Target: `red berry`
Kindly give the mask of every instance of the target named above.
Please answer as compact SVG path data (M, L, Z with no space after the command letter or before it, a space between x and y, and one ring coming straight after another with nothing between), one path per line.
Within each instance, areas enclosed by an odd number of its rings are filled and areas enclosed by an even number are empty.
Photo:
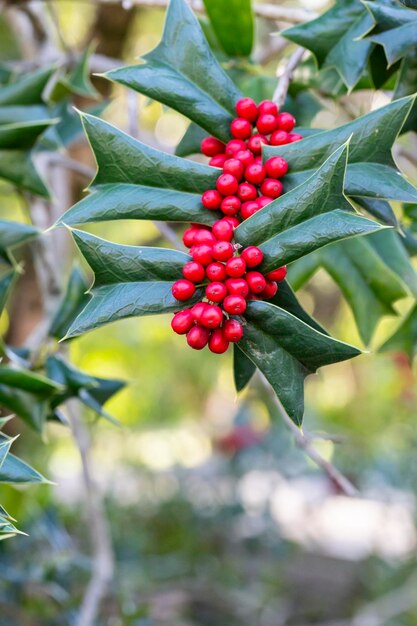
M256 125L258 130L261 134L267 135L271 133L276 129L277 125L277 119L275 116L268 114L264 114L259 116L258 120Z
M259 165L263 165L263 160L261 155L259 155L255 157L254 162L254 163Z
M190 248L193 246L195 233L196 234L197 233L199 229L193 227L191 228L186 229L183 235L183 242L186 247Z
M187 333L194 324L194 319L190 309L186 309L175 314L171 322L171 326L174 332L181 335Z
M287 268L285 265L281 267L268 273L266 276L268 280L280 282L280 281L284 280L287 274Z
M184 265L182 271L184 278L194 283L198 283L205 279L205 268L201 264L194 261L190 261Z
M246 144L243 140L237 139L233 139L226 144L225 153L228 158L233 158L236 153L242 150L246 150Z
M221 354L227 351L229 345L229 341L224 337L222 329L217 329L213 331L209 340L209 347L210 351L217 354Z
M254 160L254 159L253 155L251 151L246 149L247 150L242 150L238 152L235 154L235 158L239 160L243 164L244 168L251 164Z
M185 301L189 299L194 295L196 287L190 280L180 279L175 282L172 287L172 293L175 299L181 301Z
M269 100L265 100L260 103L258 107L258 111L259 115L269 114L275 116L279 115L278 114L278 108L276 104Z
M237 115L241 118L246 119L253 123L256 119L258 114L258 108L254 100L247 97L248 98L243 98L238 101L236 105L236 109Z
M208 303L204 302L197 302L191 309L191 314L193 318L194 322L201 323L201 318L202 314L207 307L209 306Z
M225 144L219 140L213 137L207 137L202 140L201 145L201 152L205 155L211 157L219 154L223 152L225 148Z
M273 201L273 198L266 196L261 196L257 199L257 203L260 209L267 205L268 204Z
M246 300L242 296L234 295L229 295L224 299L223 304L224 310L228 313L234 315L240 315L244 313L246 309Z
M250 165L245 169L245 179L249 182L258 185L262 183L265 178L266 174L265 168L259 164L254 163Z
M211 301L218 303L222 301L226 297L227 293L227 288L223 282L215 281L207 285L205 293L207 298Z
M224 281L227 276L225 267L222 263L218 262L213 262L208 265L206 269L206 274L207 278L211 281Z
M207 344L210 337L210 332L207 328L203 328L200 326L193 326L187 334L187 342L190 347L194 349L199 350L203 349Z
M290 133L288 136L289 143L292 143L300 140L303 139L303 136L299 134L294 133Z
M276 282L274 281L268 281L267 280L265 289L259 294L262 298L267 299L273 298L276 294L278 290L278 286Z
M223 196L227 196L235 194L238 188L238 181L235 177L230 174L221 174L217 180L216 185L217 189Z
M287 144L289 141L287 132L283 130L278 130L274 132L273 132L270 139L270 144L274 146Z
M246 280L248 284L250 289L253 293L258 294L264 290L266 286L266 280L264 276L259 272L255 271L251 271L246 274Z
M240 257L233 257L228 260L226 264L226 271L227 275L234 278L241 277L245 273L246 269L246 265L245 260Z
M241 323L237 320L233 319L229 319L224 322L223 329L223 334L224 338L230 342L237 342L242 338L243 334L243 327Z
M227 158L225 154L218 154L210 159L209 164L210 166L215 167L222 168Z
M213 261L212 252L212 245L203 244L194 247L190 252L193 260L206 266Z
M221 210L224 214L228 216L232 216L237 215L241 206L241 202L238 197L234 196L228 196L222 200L221 206Z
M237 228L238 225L239 227L240 221L237 217L227 217L222 219L229 222L233 227L233 228Z
M253 214L259 210L259 205L257 201L247 201L242 204L240 213L242 218L245 220L252 216Z
M239 295L245 298L249 292L249 286L244 278L228 278L225 282L229 295Z
M250 137L252 133L252 124L248 120L241 118L237 118L232 121L230 127L231 135L236 138L241 139L246 139Z
M233 225L226 219L224 217L223 219L216 221L213 225L212 229L212 233L217 240L226 241L231 241L233 237L234 229Z
M219 306L215 305L207 305L207 306L202 313L200 318L200 322L204 327L209 328L215 328L220 326L222 322L223 318L223 311Z
M215 260L220 261L226 261L233 257L234 251L233 245L229 242L225 241L219 241L214 244L212 248L212 255Z
M198 245L202 244L213 245L216 241L216 239L214 235L209 230L201 229L194 235L193 245Z
M295 119L290 113L285 112L281 113L277 116L277 127L281 130L283 130L289 133L292 131L295 125Z
M257 199L257 190L255 186L250 183L245 182L238 185L238 196L242 202L253 200Z
M270 178L265 179L260 188L263 195L268 196L272 198L276 198L280 196L282 192L283 187L281 181Z
M262 151L262 145L266 145L268 144L268 140L265 136L258 133L254 134L248 141L248 147L251 151L253 154L260 155Z
M272 178L279 178L283 176L287 173L288 169L288 163L283 157L277 156L268 159L265 163L265 169L268 176Z
M257 266L262 262L263 258L263 253L258 247L254 246L249 246L242 251L241 256L245 261L247 266L251 268Z
M205 207L210 210L215 210L219 208L221 204L222 198L221 194L216 190L206 190L202 195L202 202Z
M234 176L237 180L241 180L243 176L244 170L244 166L242 162L236 158L227 159L224 164L223 168L223 172Z

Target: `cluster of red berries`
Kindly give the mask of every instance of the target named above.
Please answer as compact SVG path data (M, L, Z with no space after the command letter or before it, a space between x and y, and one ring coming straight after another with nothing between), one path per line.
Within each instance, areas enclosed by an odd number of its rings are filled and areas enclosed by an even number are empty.
M187 334L187 342L193 349L203 349L207 344L213 353L224 353L232 342L239 341L243 334L242 322L229 316L242 316L246 309L248 299L271 299L279 289L277 283L285 278L287 267L281 267L265 275L255 269L263 260L262 250L254 246L243 248L233 244L234 229L243 221L282 194L282 184L280 180L288 170L288 163L280 156L272 157L263 164L261 154L263 144L281 145L299 140L303 137L292 132L296 120L288 113L279 113L276 105L270 101L263 101L258 105L250 98L243 98L237 102L236 109L238 116L232 121L230 129L233 138L226 145L213 137L203 139L201 146L202 153L210 158L209 165L223 169L217 180L215 189L205 191L202 196L202 204L209 210L219 210L225 215L210 227L193 223L183 234L183 242L190 250L192 260L183 266L183 278L174 283L172 293L177 300L184 302L193 297L197 286L205 286L205 300L175 314L171 325L176 334Z

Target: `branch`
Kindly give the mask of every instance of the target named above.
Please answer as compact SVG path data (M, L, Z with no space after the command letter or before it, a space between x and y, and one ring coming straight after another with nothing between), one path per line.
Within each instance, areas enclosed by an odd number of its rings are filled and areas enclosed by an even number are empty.
M317 17L317 13L312 11L300 8L283 6L267 3L253 5L253 11L256 16L275 21L282 21L290 23L303 23L311 20ZM165 8L169 5L169 0L124 0L86 0L77 0L83 2L90 2L94 4L123 4L130 10L132 7ZM204 13L204 4L199 0L188 0L190 7L197 13ZM6 0L6 5L11 6L17 6L20 4L25 4L29 0Z
M86 427L80 418L78 401L71 398L66 404L68 414L74 439L79 450L82 466L82 472L85 491L90 539L93 547L92 564L92 575L89 581L76 621L76 626L95 626L101 603L106 594L109 585L113 577L114 563L110 533L101 497L92 476L90 452L91 448L90 436Z
M278 69L277 71L277 75L279 79L278 84L273 95L272 100L280 107L283 105L287 95L289 86L294 74L294 71L301 61L303 56L306 51L304 48L299 47L290 57L282 74L278 75Z
M304 435L287 413L271 387L262 374L260 374L259 378L263 389L278 410L284 423L293 435L296 445L303 450L306 455L319 467L324 471L330 480L342 494L349 496L354 496L358 495L358 491L354 485L334 466L328 461L323 458L317 451L312 444L312 439Z

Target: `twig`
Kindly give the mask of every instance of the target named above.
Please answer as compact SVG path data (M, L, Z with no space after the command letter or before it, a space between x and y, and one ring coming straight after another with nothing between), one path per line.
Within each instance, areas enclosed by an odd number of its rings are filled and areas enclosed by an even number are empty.
M76 621L76 626L93 626L97 618L101 603L107 592L108 587L113 577L114 565L113 554L109 529L101 498L92 476L90 452L91 444L89 433L79 415L79 405L75 399L67 401L66 406L74 439L79 450L82 466L83 481L85 490L90 538L93 547L92 572Z
M275 5L267 2L262 4L255 4L253 8L255 15L269 20L278 21L282 21L290 23L303 23L317 17L316 13L312 11L300 8ZM84 2L90 2L96 4L124 4L127 8L136 7L165 8L169 5L169 0L77 0ZM189 0L189 4L194 11L198 13L204 13L204 8L203 3L199 0ZM5 5L17 6L20 4L24 4L29 0L8 0Z
M284 423L293 435L296 445L303 450L306 455L318 466L324 471L331 481L338 489L343 494L351 497L358 495L358 491L354 485L331 463L323 458L317 451L312 444L311 438L305 436L301 430L297 426L290 417L275 394L272 388L261 373L259 377L263 389L274 404L278 410Z
M282 106L286 98L289 86L296 68L301 61L306 50L300 46L290 57L284 70L280 75L277 74L279 80L272 99L279 107Z

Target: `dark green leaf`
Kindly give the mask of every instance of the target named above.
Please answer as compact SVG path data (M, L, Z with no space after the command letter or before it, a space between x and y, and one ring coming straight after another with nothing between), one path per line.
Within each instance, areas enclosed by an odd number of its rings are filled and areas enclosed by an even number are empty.
M364 209L374 217L385 224L396 228L399 226L397 218L392 208L388 202L384 200L380 200L372 198L360 197L357 198L353 197L352 198L358 205Z
M378 0L371 2L363 2L369 13L373 21L373 25L365 30L366 34L364 41L369 40L382 46L390 66L417 46L417 12L405 8L395 2L382 2Z
M397 200L405 202L417 202L417 190L405 178L400 175L391 155L391 148L409 113L414 101L414 96L394 101L349 123L334 129L315 134L292 144L277 147L265 146L262 152L266 158L279 154L289 162L290 170L284 181L284 189L291 189L313 174L314 170L342 144L350 138L348 162L346 175L345 190L348 195L373 198Z
M172 282L181 277L181 268L190 257L184 253L167 249L126 246L111 243L81 231L73 231L74 237L80 249L95 273L95 283L92 292L92 298L71 326L65 338L76 336L97 327L126 317L173 312L185 307L180 303L171 295ZM198 289L193 300L186 302L188 304L202 297L202 290Z
M347 155L347 146L341 146L326 161L316 173L298 187L288 192L242 223L235 231L235 240L243 246L258 245L265 256L260 271L267 272L287 263L291 262L335 241L379 230L382 226L353 213L351 206L343 194L343 186Z
M47 378L36 373L3 366L0 369L0 384L10 386L20 390L29 392L40 397L47 397L62 390L60 386Z
M155 49L143 57L144 63L111 71L106 74L108 78L131 88L175 109L218 138L227 141L230 135L229 126L235 113L234 106L240 95L234 84L220 67L209 47L199 24L185 0L172 0L168 9L162 41Z
M233 355L233 365L234 381L235 387L238 392L244 389L250 381L256 370L256 366L239 347L237 344L234 344Z
M26 74L20 77L14 82L0 88L0 106L11 105L29 105L42 104L43 100L42 96L47 83L55 70L55 68L51 67Z
M227 10L225 10L224 0L203 0L206 11L216 36L224 51L230 56L249 56L252 50L254 34L254 21L251 4L251 0L228 0Z
M288 270L287 279L292 288L297 292L316 272L320 266L319 257L317 253L313 253L301 258L295 262L290 264Z
M69 279L66 291L58 310L53 319L48 333L55 338L59 338L65 335L72 322L85 306L88 301L89 297L86 293L88 289L88 285L84 275L79 267L75 266L72 271Z
M175 154L180 157L186 157L192 154L196 154L201 152L201 142L204 138L208 136L208 133L201 128L195 123L191 123L187 129L184 135L179 143L176 148Z
M417 55L414 49L406 55L402 60L393 98L394 99L398 99L408 95L411 95L417 92ZM407 132L411 130L417 131L417 104L414 102L411 112L402 129L402 132Z
M353 88L359 80L365 70L369 56L373 46L372 42L358 39L372 24L372 19L359 0L339 0L336 5L316 19L306 23L296 25L281 32L284 37L310 50L314 54L319 68L324 69L335 68L348 88Z
M260 301L249 302L245 317L247 321L243 338L239 341L239 347L263 373L270 383L291 419L299 426L302 422L304 403L303 383L306 376L316 371L319 367L351 358L360 354L360 350L321 333L306 324L290 313L272 304Z
M39 235L39 230L31 225L8 221L0 220L0 255L4 258L9 250L16 246L20 245L28 240L33 238Z
M279 288L277 294L269 302L287 311L322 334L328 334L326 330L313 318L304 310L297 299L293 290L288 282L285 280L279 283Z
M12 454L8 454L3 464L0 468L0 483L18 483L22 484L29 483L49 483L42 475L29 465L14 455Z
M10 182L23 190L27 191L45 198L49 198L49 193L47 188L37 172L31 157L30 153L19 150L13 150L0 150L0 177Z
M0 151L20 149L24 151L31 149L38 138L46 129L58 120L47 119L47 120L30 121L0 125Z

